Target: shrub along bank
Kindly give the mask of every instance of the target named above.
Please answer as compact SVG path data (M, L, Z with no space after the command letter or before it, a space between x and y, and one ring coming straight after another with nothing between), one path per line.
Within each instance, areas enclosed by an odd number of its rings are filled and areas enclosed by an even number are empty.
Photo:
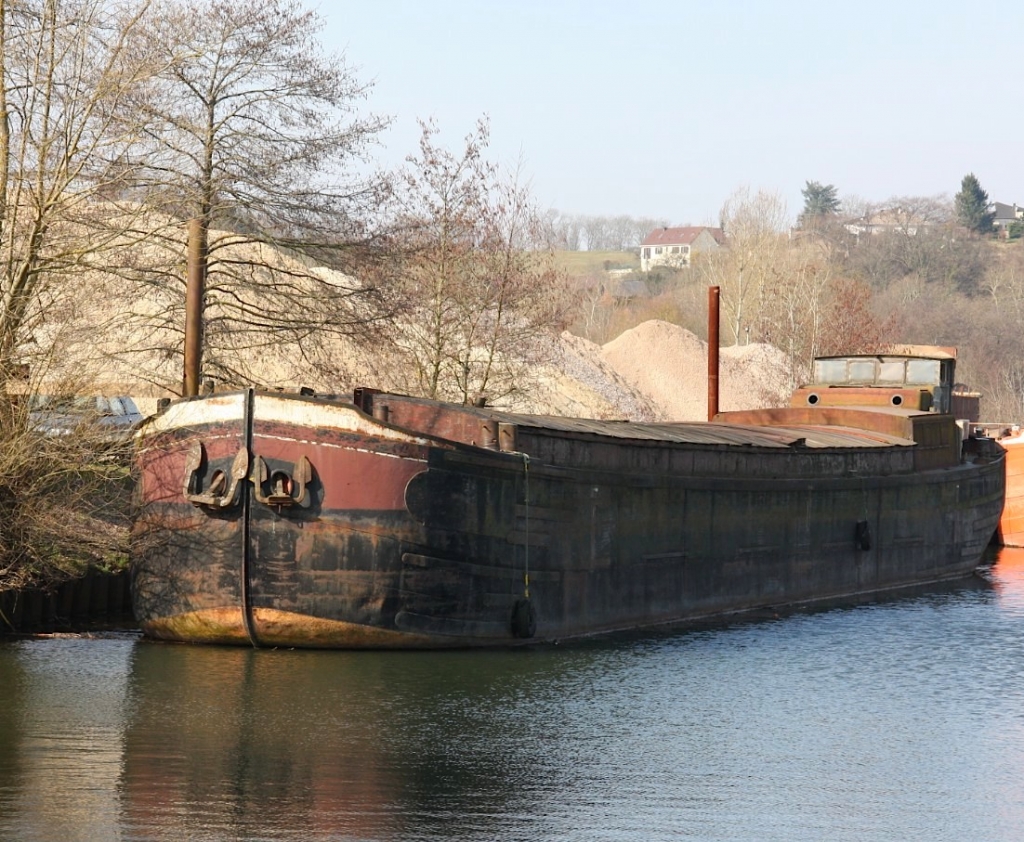
M0 398L0 592L31 589L51 592L67 581L92 571L110 573L127 568L128 526L132 484L129 458L131 443L126 437L111 438L108 431L86 421L64 429L40 429L22 400Z

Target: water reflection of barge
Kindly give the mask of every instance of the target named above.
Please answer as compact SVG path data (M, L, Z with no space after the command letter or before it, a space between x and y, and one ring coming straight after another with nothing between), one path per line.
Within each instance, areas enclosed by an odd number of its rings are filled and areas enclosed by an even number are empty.
M139 433L139 509L134 528L133 587L136 617L148 636L194 642L311 647L426 647L502 645L563 639L763 608L811 603L964 576L974 571L995 528L1004 499L1001 449L970 439L964 448L948 406L954 361L913 351L903 356L843 358L822 362L817 385L796 392L789 408L719 415L713 423L648 424L525 416L359 389L353 399L248 390L177 401L147 422Z

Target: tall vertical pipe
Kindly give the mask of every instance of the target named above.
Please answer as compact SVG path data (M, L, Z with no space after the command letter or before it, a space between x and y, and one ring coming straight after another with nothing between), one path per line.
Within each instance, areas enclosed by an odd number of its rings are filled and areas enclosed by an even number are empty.
M205 230L202 219L194 218L189 223L188 240L184 357L183 396L189 397L199 395L202 360L203 330L203 305L207 258Z
M712 421L718 412L719 404L719 316L720 286L709 287L708 312L708 420Z

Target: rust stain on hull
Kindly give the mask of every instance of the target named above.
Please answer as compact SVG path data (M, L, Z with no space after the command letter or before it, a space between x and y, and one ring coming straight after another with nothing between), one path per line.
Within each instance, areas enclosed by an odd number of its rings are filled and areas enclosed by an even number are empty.
M243 613L239 607L195 611L152 619L140 623L143 633L156 639L211 644L220 644L247 645L251 643L243 622Z
M436 648L439 642L429 637L319 618L294 612L257 607L252 613L258 642L260 646L290 648L399 649L413 648ZM241 611L237 607L196 611L152 620L142 624L142 631L148 636L159 639L207 644L248 645L252 643ZM453 645L463 645L457 641Z

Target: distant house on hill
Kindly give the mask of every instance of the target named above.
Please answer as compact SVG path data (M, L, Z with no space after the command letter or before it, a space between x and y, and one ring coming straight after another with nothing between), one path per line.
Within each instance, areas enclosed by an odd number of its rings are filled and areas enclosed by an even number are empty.
M1024 208L1014 204L1007 204L999 202L993 202L989 207L989 211L994 213L993 224L998 232L1006 236L1008 232L1009 227L1015 223L1024 221Z
M714 251L724 244L724 233L721 228L692 227L664 227L653 230L644 240L641 245L641 270L645 272L659 265L678 267L690 266L691 256L700 251Z

